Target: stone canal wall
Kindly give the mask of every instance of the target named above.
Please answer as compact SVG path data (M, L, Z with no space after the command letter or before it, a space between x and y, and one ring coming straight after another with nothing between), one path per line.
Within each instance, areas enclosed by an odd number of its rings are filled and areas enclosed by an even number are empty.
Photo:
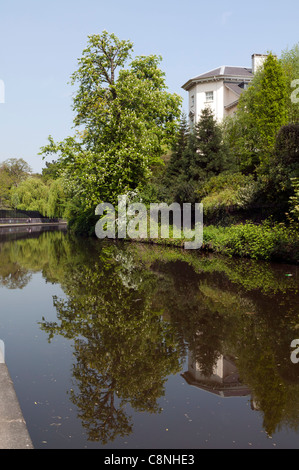
M17 398L13 383L9 374L4 358L3 342L0 340L0 449L33 449L33 445Z
M14 224L12 225L25 224L36 224L55 223L62 223L66 222L61 219L55 218L49 219L51 218L32 218L29 217L25 218L0 218L0 225L7 225Z

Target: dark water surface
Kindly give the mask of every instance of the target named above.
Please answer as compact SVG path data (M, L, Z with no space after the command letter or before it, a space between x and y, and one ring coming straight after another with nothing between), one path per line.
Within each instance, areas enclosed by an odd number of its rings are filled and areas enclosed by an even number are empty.
M195 254L174 249L134 244L120 244L75 238L61 230L40 230L36 232L0 233L0 339L4 344L5 358L35 449L168 449L299 448L299 365L291 361L291 342L299 336L299 267Z

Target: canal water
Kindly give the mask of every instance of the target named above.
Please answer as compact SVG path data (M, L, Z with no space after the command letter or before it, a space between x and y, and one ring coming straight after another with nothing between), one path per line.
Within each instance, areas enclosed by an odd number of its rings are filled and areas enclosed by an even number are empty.
M227 258L144 244L104 242L96 239L75 238L63 230L47 230L43 228L36 230L0 233L0 343L35 449L236 449L259 448L266 449L299 449L299 363L290 343L299 336L299 271L297 266Z

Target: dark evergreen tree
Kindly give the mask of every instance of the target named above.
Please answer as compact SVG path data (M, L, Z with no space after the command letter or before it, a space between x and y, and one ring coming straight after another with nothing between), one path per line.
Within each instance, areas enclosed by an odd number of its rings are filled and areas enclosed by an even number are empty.
M287 124L289 110L288 105L289 100L288 96L287 79L281 63L271 54L269 54L262 67L256 72L250 85L240 96L237 110L234 117L227 118L225 122L225 137L230 147L231 152L236 156L241 171L254 174L263 172L267 175L269 162L273 153L277 134L280 128Z
M195 202L196 198L196 189L212 176L218 175L220 172L228 169L228 152L226 146L223 142L222 131L215 119L211 110L208 108L203 111L199 122L191 129L188 128L186 116L182 115L179 132L178 132L172 155L167 168L165 178L165 185L168 189L169 197L173 201L181 203L186 202Z
M182 112L179 128L176 139L173 146L171 157L168 164L166 175L167 180L171 179L178 176L182 173L184 165L183 156L185 150L188 144L189 134L189 129L187 121L186 114Z
M219 174L227 168L227 151L223 141L221 128L216 121L210 108L207 107L203 110L199 121L195 127L195 145L196 149L192 161L190 161L190 170L192 180L200 181Z
M293 196L294 191L293 182L293 178L299 178L299 124L292 124L292 123L282 127L279 131L276 139L275 150L269 163L267 179L268 183L267 188L268 197L270 194L276 205L278 205L278 200L282 200L282 210L286 211L289 203L289 198Z
M263 72L260 84L256 91L255 100L252 104L252 117L254 121L254 125L259 135L259 140L257 143L260 150L260 159L262 167L266 163L275 145L277 133L282 126L287 124L288 115L287 102L287 81L282 66L275 56L269 54L264 64Z
M291 123L282 127L279 131L276 139L275 154L277 163L278 162L282 165L287 167L290 172L294 171L294 172L298 173L299 169L299 123L295 124ZM299 176L299 174L295 174L291 176Z

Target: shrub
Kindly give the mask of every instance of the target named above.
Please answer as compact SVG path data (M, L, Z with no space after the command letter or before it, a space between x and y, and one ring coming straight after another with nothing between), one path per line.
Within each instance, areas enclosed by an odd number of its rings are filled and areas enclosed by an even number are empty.
M224 172L216 176L211 177L208 181L205 182L200 190L197 192L203 197L207 196L211 194L218 193L222 191L227 189L234 190L242 188L253 182L253 177L250 175L245 175L240 172L232 173Z
M209 226L204 228L204 246L214 251L232 256L237 256L255 259L268 260L282 260L288 262L299 262L299 235L297 230L286 227L284 224L272 224L268 222L258 225L250 223L234 225L226 228Z
M196 192L201 199L204 209L204 213L207 218L207 220L224 221L231 210L248 208L254 199L256 192L256 184L252 176L248 176L241 173L223 173L210 179Z
M294 189L294 195L290 197L290 213L291 217L295 222L299 222L299 178L293 178L292 181L292 185Z

